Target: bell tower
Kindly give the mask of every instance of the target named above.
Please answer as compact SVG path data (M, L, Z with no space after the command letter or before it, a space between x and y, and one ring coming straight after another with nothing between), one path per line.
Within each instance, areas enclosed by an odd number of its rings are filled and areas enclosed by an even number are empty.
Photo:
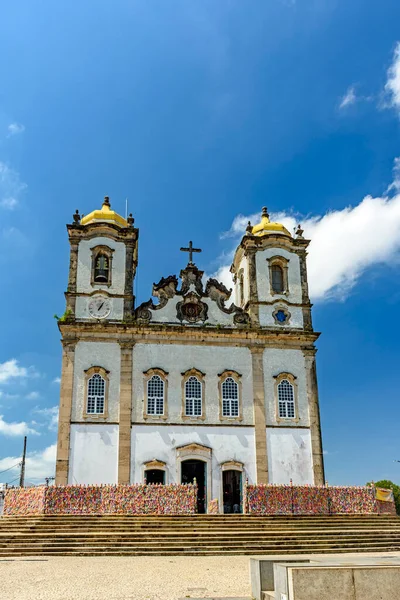
M78 209L73 216L73 223L67 226L70 245L70 262L68 286L66 294L66 315L76 320L97 320L122 321L131 317L134 309L134 296L133 285L138 259L138 231L135 227L132 215L125 219L111 209L109 197L105 196L101 209L96 210L85 216L80 216Z
M308 290L306 262L307 248L310 241L303 238L303 232L299 225L294 237L282 224L270 221L267 208L263 207L260 223L254 226L249 222L244 236L236 251L231 269L234 278L236 295L236 304L249 312L253 326L293 329L294 328L312 332L311 305Z

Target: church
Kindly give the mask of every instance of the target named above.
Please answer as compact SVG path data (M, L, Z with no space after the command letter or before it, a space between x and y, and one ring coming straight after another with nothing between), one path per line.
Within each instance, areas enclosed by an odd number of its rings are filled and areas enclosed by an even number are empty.
M280 223L271 222L266 207L262 211L259 224L248 224L232 262L233 290L212 278L205 281L199 265L201 256L191 242L183 249L186 264L178 276L168 275L153 286L151 299L135 306L135 276L138 263L138 230L131 215L125 218L113 211L107 196L101 208L85 216L77 210L67 228L70 247L70 261L65 313L58 321L63 347L56 471L57 485L77 484L182 483L198 481L198 512L206 512L211 500L218 500L220 512L241 512L243 482L256 483L324 484L324 472L315 356L318 333L313 330L306 267L308 241L299 226L293 235Z

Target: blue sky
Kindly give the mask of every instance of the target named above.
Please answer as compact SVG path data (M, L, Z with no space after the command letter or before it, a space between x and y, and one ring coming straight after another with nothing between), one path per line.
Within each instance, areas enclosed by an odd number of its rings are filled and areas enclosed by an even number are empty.
M197 263L209 273L219 272L223 279L244 218L258 213L264 204L288 224L301 221L312 240L309 261L310 284L314 305L314 327L323 333L318 343L318 371L327 478L332 483L362 484L371 479L390 478L400 483L399 420L399 373L400 225L399 121L400 111L400 4L394 0L251 0L154 0L74 3L20 0L2 7L0 36L0 264L2 272L0 374L0 471L18 462L24 432L28 432L28 480L36 482L53 471L60 365L60 337L53 315L63 313L68 266L68 245L65 227L76 207L85 214L101 204L104 194L110 195L113 207L124 214L125 197L140 229L139 266L136 291L139 303L150 296L152 281L179 271L185 261L178 248L191 240L204 250ZM10 481L18 475L13 469L0 475L0 482Z

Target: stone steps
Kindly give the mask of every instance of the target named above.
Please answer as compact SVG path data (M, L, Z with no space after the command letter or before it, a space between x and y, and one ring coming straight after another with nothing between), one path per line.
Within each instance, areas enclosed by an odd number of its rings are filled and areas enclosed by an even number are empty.
M391 516L362 515L322 517L292 516L266 517L243 515L202 515L177 517L173 516L128 516L124 515L84 516L65 515L60 516L0 517L0 557L35 556L158 555L166 555L271 554L309 553L369 551L400 551L400 518Z

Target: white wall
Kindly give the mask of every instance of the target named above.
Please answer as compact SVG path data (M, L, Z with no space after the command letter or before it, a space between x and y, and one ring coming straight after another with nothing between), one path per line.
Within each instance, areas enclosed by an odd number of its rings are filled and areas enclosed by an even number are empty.
M181 322L177 317L177 304L183 300L183 296L176 296L169 300L166 306L159 310L151 310L152 316L151 322L174 323L181 324ZM233 319L234 314L228 314L221 311L216 302L208 298L202 298L201 301L206 304L207 304L208 308L207 318L205 322L214 325L220 324L227 326L234 326ZM233 296L226 304L228 309L230 305L234 301ZM187 323L185 320L183 323Z
M309 411L306 380L306 369L304 356L301 350L287 349L278 349L266 348L263 354L264 379L265 383L266 419L267 425L277 425L276 414L275 381L274 376L278 375L283 372L290 373L296 377L298 400L298 422L288 419L284 426L309 426Z
M108 404L108 415L106 420L114 422L119 421L119 398L120 376L120 346L118 343L84 342L81 341L76 344L75 357L72 412L71 417L71 421L82 421L83 419L85 396L85 371L93 366L99 366L109 371Z
M270 291L269 272L269 264L267 259L273 256L281 256L289 260L288 267L288 277L289 293L281 296L286 299L291 302L298 303L302 303L302 294L300 272L300 263L298 255L281 248L267 248L256 253L256 261L257 281L258 297L260 301L273 301L280 297L279 294L271 295Z
M244 348L166 344L136 344L133 349L133 404L132 421L143 422L143 414L145 393L143 373L149 369L158 367L169 373L168 378L168 421L176 423L182 422L181 414L182 410L182 373L192 368L196 368L205 374L205 396L206 420L196 420L201 423L219 423L219 403L218 374L226 370L234 370L242 374L243 424L253 425L253 399L251 354L249 348Z
M124 243L115 241L106 237L97 237L92 239L80 241L78 251L77 286L77 293L90 293L94 291L103 289L107 291L111 294L124 294L125 280L126 249ZM101 285L91 286L92 249L100 245L105 245L114 250L112 262L112 286Z
M89 314L88 307L89 302L92 300L92 296L77 296L76 301L75 314L77 319L88 319L93 320L93 317ZM111 311L109 315L106 320L123 320L123 314L124 300L121 298L114 298L110 297L109 301L111 305Z
M278 328L285 327L292 327L303 328L303 317L302 308L288 305L283 302L281 304L265 305L259 305L259 320L261 326L268 327L274 326ZM272 313L282 308L291 314L289 321L281 325L277 323Z
M310 484L314 483L313 472L310 430L304 429L282 428L274 428L272 429L267 429L267 445L269 476L270 483L281 484L288 484L292 478L294 484Z
M69 473L68 478L68 484L94 484L117 483L118 453L118 425L98 424L100 425L71 425Z
M254 427L209 427L181 426L133 425L132 430L132 444L131 481L137 483L143 481L143 464L153 459L164 461L167 465L167 483L178 483L178 470L176 458L176 448L194 442L212 448L212 487L209 499L220 498L221 474L220 464L230 460L235 460L244 463L244 470L243 477L248 477L250 482L255 482L255 452Z

